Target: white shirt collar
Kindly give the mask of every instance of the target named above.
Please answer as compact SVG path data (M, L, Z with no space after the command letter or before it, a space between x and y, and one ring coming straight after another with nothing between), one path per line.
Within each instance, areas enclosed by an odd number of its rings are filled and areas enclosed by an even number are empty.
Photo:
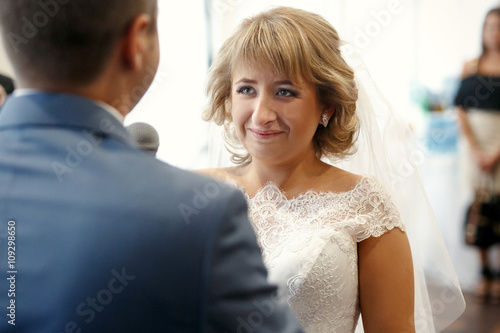
M104 102L91 99L89 99L97 105L105 110L113 116L122 124L124 123L124 117L117 109L110 105ZM35 89L17 89L13 91L13 96L23 96L37 94L41 94L46 93L46 91Z
M105 110L107 111L112 115L122 124L124 123L124 117L117 109L110 105L104 102L101 101L91 100Z

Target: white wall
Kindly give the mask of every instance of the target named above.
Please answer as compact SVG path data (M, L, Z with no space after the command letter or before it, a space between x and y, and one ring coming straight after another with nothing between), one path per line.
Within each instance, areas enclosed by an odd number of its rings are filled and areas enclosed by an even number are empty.
M208 125L200 119L204 103L204 82L208 65L207 58L207 43L204 0L176 1L159 0L159 19L160 47L161 56L159 68L154 82L141 102L126 119L125 125L138 121L147 122L156 128L160 136L160 147L157 157L179 167L188 168L200 167L206 164L206 134Z

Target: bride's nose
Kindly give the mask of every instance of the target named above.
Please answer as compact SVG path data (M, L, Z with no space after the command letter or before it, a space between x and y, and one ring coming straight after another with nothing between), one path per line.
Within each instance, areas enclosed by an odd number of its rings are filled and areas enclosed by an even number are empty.
M277 115L273 106L272 96L266 93L262 93L256 98L254 107L252 115L252 120L255 125L264 125L277 119Z

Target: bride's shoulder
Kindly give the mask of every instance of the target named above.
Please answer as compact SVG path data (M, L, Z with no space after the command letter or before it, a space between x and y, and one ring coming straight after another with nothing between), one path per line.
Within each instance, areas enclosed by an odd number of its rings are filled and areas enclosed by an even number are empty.
M381 182L375 178L370 176L355 174L338 168L332 167L324 177L325 190L338 193L351 193L352 195L363 193L367 195L377 195L384 199L387 195L387 190Z
M352 190L361 183L364 178L363 176L346 171L342 169L338 168L332 166L323 176L321 180L325 187L324 189L331 192L348 192Z
M220 179L224 174L224 172L223 168L208 168L204 169L200 169L192 170L196 173L197 173L214 178Z
M224 168L212 168L200 169L194 170L194 172L217 179L226 182L236 181L235 180L239 173L238 170L238 167L228 167Z

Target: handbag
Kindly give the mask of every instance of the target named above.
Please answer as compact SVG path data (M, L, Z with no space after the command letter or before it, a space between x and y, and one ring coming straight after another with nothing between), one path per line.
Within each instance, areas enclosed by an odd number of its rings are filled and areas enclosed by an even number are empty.
M476 246L482 248L486 248L492 245L500 242L500 195L496 194L493 189L494 180L492 176L490 177L484 177L485 179L484 185L476 191L474 200L467 210L465 221L465 240L466 244Z

